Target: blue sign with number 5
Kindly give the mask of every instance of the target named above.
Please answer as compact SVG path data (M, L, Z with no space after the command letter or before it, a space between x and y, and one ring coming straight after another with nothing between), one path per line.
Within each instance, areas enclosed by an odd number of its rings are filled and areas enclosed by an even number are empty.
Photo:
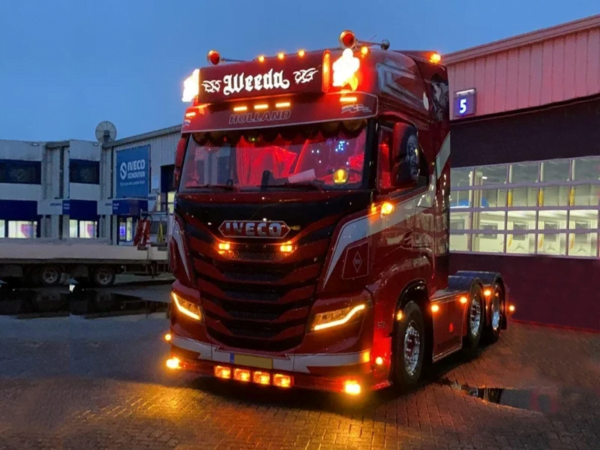
M475 113L476 99L476 93L475 89L470 89L472 90L457 92L455 93L454 108L454 117L461 117L474 114Z

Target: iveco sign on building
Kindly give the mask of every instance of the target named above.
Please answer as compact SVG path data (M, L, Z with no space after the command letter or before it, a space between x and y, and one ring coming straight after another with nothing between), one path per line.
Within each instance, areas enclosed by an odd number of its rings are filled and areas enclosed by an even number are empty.
M117 161L116 166L116 198L147 198L149 191L149 145L137 147L121 150L116 153L116 157Z

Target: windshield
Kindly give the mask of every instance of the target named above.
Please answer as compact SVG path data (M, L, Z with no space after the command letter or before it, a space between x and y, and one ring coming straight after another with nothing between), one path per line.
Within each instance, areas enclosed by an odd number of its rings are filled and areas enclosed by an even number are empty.
M215 187L244 190L255 190L259 188L354 189L361 187L363 182L366 128L366 121L348 121L344 122L330 122L321 124L258 130L202 133L194 133L189 140L182 172L181 189L207 188Z

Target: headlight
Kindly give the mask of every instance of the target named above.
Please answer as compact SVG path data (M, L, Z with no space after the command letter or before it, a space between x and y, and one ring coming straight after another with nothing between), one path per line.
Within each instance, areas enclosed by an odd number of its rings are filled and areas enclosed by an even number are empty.
M342 325L348 323L351 319L359 314L362 314L362 311L366 309L366 304L359 304L359 305L347 307L345 308L323 313L319 313L315 315L312 324L312 330L317 331Z
M188 301L183 299L179 296L173 292L172 295L173 302L174 302L178 311L187 316L195 320L200 321L202 320L202 313L201 309L199 305Z

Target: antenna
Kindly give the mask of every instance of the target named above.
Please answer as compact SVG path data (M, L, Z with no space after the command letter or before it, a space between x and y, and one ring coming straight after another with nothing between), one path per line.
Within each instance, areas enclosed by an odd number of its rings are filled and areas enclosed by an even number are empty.
M117 130L114 124L108 121L103 121L96 126L95 133L96 138L101 144L105 144L111 142L115 140L117 135Z

